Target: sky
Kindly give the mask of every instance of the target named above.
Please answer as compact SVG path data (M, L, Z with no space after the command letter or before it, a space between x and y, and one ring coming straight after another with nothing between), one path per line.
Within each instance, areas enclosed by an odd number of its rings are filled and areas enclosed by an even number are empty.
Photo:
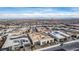
M79 16L79 8L77 7L0 7L0 18L4 19L5 18L64 18L67 17L65 18L72 17L78 18Z

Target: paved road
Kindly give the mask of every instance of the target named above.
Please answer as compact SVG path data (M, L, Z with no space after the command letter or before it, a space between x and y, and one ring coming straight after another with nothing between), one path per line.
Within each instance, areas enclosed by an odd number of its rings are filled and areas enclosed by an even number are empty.
M61 47L64 49L68 51L72 51L78 48L79 48L79 42L74 42L72 43L65 44Z
M58 45L55 47L56 46L52 47L43 49L39 49L42 51L75 51L73 50L78 51L79 51L79 40L73 40L75 41L71 41L66 43L62 46Z

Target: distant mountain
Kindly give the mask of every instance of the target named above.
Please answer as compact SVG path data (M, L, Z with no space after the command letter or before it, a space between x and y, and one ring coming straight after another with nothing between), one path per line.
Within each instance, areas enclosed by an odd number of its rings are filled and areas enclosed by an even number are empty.
M79 19L79 15L77 14L78 15L70 14L0 14L0 19L3 20L12 20L16 19L14 20L20 19L18 20L27 19L25 20L29 19L32 20L35 19L39 19L37 20L42 19L48 19L46 20L56 19L61 20L62 19L63 20L76 19L78 20Z

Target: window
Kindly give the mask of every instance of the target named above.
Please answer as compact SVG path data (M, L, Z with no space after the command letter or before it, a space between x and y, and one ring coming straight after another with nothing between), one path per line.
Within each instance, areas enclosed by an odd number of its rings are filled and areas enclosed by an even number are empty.
M28 40L21 40L24 42L28 42Z
M64 40L65 39L60 39L60 42L63 42Z
M24 42L25 42L25 40L21 40Z
M28 42L28 40L25 41Z

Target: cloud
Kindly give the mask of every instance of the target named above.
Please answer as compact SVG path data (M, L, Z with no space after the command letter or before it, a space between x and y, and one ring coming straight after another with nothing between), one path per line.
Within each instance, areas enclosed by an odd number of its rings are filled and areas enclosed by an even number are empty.
M56 8L24 8L24 9L20 8L19 9L17 8L17 12L16 9L14 8L13 9L11 8L11 12L9 8L8 12L6 12L6 9L5 12L3 11L3 13L0 14L0 19L9 19L9 18L67 18L67 17L69 18L69 17L73 17L74 18L75 17L75 18L79 18L79 8L75 8L75 7L74 8L66 8L65 6L64 8L59 7L59 8L56 7ZM19 10L19 9L21 9ZM10 12L9 11L10 11Z

